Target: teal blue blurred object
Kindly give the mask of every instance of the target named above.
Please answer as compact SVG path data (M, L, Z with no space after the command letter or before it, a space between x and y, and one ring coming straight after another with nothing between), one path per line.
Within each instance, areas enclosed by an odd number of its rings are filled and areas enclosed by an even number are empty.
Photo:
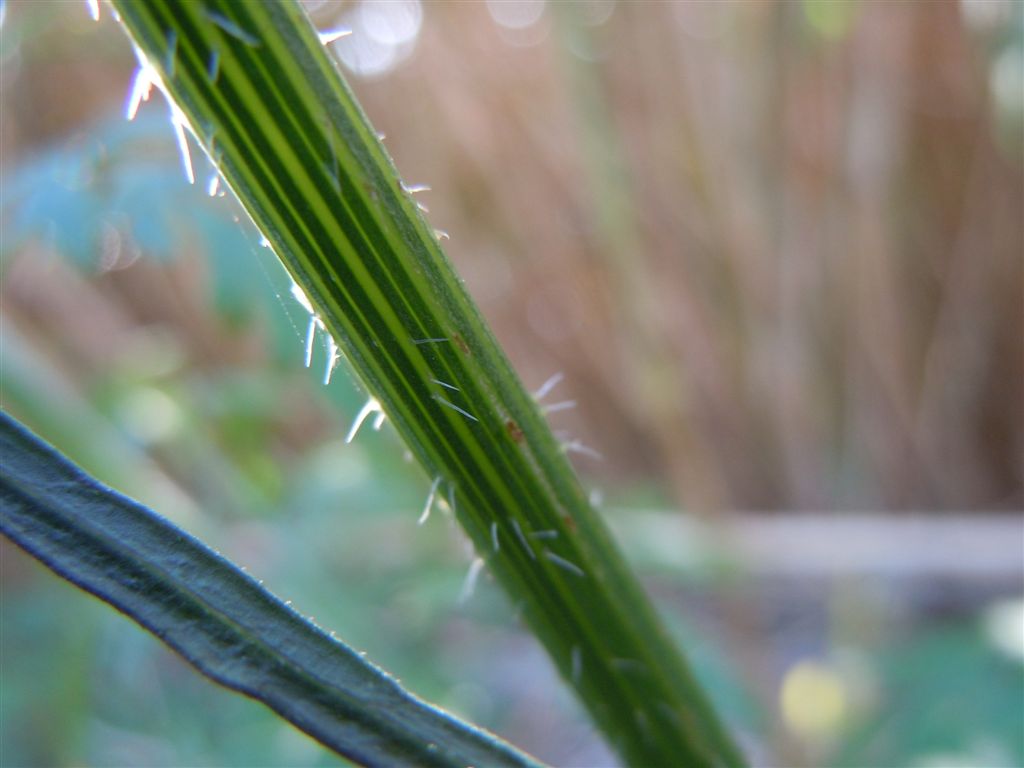
M172 175L167 165L144 157L133 157L132 150L159 139L161 130L166 131L166 124L153 117L141 118L135 122L107 121L86 134L89 138L74 144L60 145L24 162L10 173L4 184L0 204L5 213L4 258L30 238L41 237L82 269L95 269L103 227L111 222L130 223L137 244L157 259L171 256L173 242L171 233L156 201L185 183L180 174Z
M932 626L924 625L903 641L878 656L879 703L870 715L847 734L847 738L830 763L835 766L946 765L975 765L990 768L1015 768L1024 764L1024 665L999 653L981 633L966 623Z
M185 178L170 127L157 110L147 109L131 122L115 116L93 127L77 142L54 147L5 172L0 199L4 228L0 267L34 238L41 241L83 272L101 271L102 241L109 228L127 236L142 258L168 262L192 248L206 258L211 276L212 303L223 316L237 324L258 317L267 326L277 360L294 359L306 321L303 310L290 298L288 277L271 254L261 255L258 235L230 196L209 196L204 171L212 172L207 161L196 151L197 184L191 186Z
M103 219L103 205L92 190L90 158L78 149L58 149L23 166L9 181L5 181L0 204L5 213L5 255L31 235L47 237L56 249L81 268L92 267Z

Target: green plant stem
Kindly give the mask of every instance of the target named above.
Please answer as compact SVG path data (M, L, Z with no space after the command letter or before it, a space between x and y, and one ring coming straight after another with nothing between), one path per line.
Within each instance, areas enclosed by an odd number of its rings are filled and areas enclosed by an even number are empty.
M125 27L215 164L309 301L317 317L440 490L486 564L517 604L566 680L573 685L612 745L633 765L739 766L743 761L585 496L560 444L553 437L536 402L523 387L440 248L435 233L419 213L372 128L299 5L294 2L189 2L112 0Z

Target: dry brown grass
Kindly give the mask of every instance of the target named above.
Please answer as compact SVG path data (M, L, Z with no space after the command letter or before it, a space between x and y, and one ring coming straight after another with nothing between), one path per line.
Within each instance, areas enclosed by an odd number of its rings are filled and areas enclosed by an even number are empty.
M453 235L449 251L529 386L561 369L568 379L560 394L579 401L578 409L552 418L607 457L602 465L580 464L605 486L662 477L692 509L1011 509L1024 507L1024 317L1024 192L1020 124L1000 125L988 84L992 57L1009 21L983 31L969 29L957 3L863 3L846 33L832 40L815 33L798 3L620 3L603 26L582 27L571 9L548 10L544 40L527 48L506 44L482 3L428 3L415 55L387 77L354 84L408 183L430 183L430 220ZM4 162L9 168L28 148L74 135L84 119L120 105L130 63L122 56L108 59L83 41L84 11L72 7L58 46L39 44L4 83ZM581 32L597 54L591 62L577 56Z

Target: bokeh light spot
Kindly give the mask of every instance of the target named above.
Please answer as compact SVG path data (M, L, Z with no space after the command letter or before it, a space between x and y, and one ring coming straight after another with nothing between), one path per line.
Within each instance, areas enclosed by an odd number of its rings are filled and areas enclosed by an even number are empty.
M802 661L793 666L784 677L780 690L779 703L784 722L793 732L811 739L829 735L839 728L847 709L847 691L844 683L837 673L825 665L816 662Z
M998 602L988 608L984 616L984 625L987 636L994 646L1011 658L1024 664L1024 599Z
M507 29L514 30L525 29L540 21L545 9L545 0L487 0L487 8L493 20L499 25Z
M365 77L377 77L391 72L413 53L423 23L423 10L421 0L393 0L389 2L364 2L340 19L341 25L352 29L352 34L339 39L333 45L335 51L345 66L355 74Z

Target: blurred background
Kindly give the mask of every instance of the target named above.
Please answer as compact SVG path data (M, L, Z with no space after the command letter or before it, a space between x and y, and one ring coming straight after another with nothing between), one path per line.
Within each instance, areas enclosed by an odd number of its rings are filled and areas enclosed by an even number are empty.
M553 429L590 449L574 457L582 477L757 766L1024 766L1024 4L1014 0L666 2L662 1L307 2L316 24L354 30L331 47L409 186L424 184L429 218L529 389L563 373L547 402L575 402L550 414ZM458 599L472 552L449 518L414 525L430 485L388 428L341 440L366 397L350 373L321 386L324 351L302 368L306 313L289 295L289 280L231 199L210 186L197 151L197 184L188 185L160 96L123 119L135 58L105 6L94 24L83 2L0 3L0 399L8 411L104 481L150 505L227 555L425 696L559 765L604 766L614 761L496 587L485 578L469 600ZM6 766L326 766L340 761L257 705L213 687L126 619L68 586L1 541L0 762Z

